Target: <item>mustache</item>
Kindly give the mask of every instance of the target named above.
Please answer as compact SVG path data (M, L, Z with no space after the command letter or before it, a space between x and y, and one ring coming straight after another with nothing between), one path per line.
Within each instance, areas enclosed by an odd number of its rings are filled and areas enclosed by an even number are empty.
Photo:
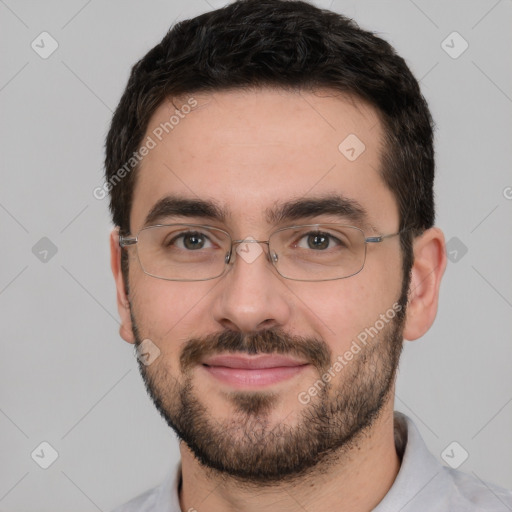
M296 356L305 360L317 367L319 371L328 368L331 360L331 351L328 345L321 339L291 335L277 329L269 329L255 333L248 334L227 330L202 337L192 338L185 343L180 358L180 366L184 373L200 363L205 357L220 353L242 353L251 355L276 353L278 354Z

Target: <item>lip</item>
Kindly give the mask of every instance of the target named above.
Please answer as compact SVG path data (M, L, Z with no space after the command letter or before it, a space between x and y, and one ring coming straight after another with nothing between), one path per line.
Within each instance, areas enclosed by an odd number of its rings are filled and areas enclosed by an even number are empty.
M264 354L257 356L248 356L227 354L205 358L202 363L208 366L219 366L231 368L246 369L264 369L280 367L292 367L307 364L307 362L294 359L288 356L273 354Z
M222 382L231 386L246 388L257 387L274 384L291 378L299 373L309 366L309 363L281 355L269 354L270 355L250 356L228 355L220 355L209 357L202 361L202 367L209 375Z

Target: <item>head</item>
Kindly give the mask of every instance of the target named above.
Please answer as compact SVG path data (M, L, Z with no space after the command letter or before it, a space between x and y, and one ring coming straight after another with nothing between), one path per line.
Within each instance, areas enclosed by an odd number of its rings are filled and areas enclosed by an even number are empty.
M112 235L112 266L116 280L123 339L137 345L148 338L160 354L150 365L139 363L149 393L160 412L202 464L247 481L272 482L306 473L354 444L392 404L392 393L403 338L414 340L426 332L435 318L439 285L445 264L442 233L434 225L433 181L434 177L433 122L417 82L404 62L386 42L342 16L299 1L244 0L175 25L162 41L133 67L129 82L116 110L106 142L106 175L115 230ZM233 240L267 240L270 234L284 227L302 224L346 224L359 227L367 238L397 233L378 244L366 244L366 260L360 272L345 279L303 282L281 277L265 245L261 256L250 261L234 254L221 277L199 281L161 280L142 271L135 246L120 249L117 236L135 236L151 220L151 224L187 223L210 226L228 232ZM304 364L292 377L262 386L236 386L211 373L205 361L218 354L271 354L290 356Z

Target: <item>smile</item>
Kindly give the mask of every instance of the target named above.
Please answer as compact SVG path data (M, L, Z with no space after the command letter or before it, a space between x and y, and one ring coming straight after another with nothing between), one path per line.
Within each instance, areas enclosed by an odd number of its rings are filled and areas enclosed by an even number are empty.
M277 383L291 378L299 373L309 366L307 362L296 360L287 356L275 355L248 356L230 355L223 355L221 356L214 356L204 360L202 366L209 375L222 382L231 386L246 388L260 387Z

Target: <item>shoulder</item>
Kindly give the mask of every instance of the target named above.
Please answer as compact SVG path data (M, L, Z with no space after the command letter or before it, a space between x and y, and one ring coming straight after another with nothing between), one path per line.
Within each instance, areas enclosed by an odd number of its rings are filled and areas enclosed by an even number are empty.
M154 512L155 510L156 498L159 490L158 486L143 493L111 511L114 512Z
M498 512L506 512L512 510L512 491L484 481L477 477L452 468L443 467L443 471L451 489L450 496L452 506L464 507L459 510L475 511Z
M442 465L428 449L413 421L402 413L395 412L395 443L397 451L402 460L400 469L394 483L388 493L377 507L374 512L395 512L399 510L403 512L483 512L512 512L512 492L484 481L475 474L470 474Z
M179 499L179 487L181 480L181 460L176 465L170 468L163 481L157 486L144 492L122 505L111 511L113 512L180 512Z

